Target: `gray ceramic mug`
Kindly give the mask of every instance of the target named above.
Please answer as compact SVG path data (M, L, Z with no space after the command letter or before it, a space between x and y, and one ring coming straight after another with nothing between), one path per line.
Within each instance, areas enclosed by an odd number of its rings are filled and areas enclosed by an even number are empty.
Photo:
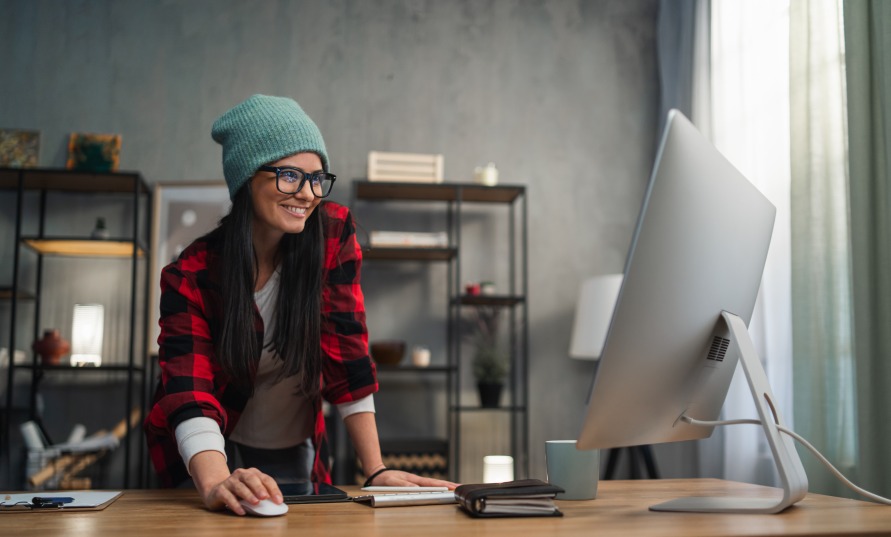
M553 440L546 442L546 458L548 483L564 488L564 493L558 494L556 498L562 500L588 500L596 498L599 478L600 464L599 450L577 450L575 440Z

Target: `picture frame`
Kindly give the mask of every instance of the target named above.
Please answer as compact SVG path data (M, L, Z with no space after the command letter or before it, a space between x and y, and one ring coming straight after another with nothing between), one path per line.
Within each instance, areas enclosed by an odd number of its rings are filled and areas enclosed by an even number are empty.
M121 134L100 134L75 132L70 134L68 148L68 156L65 169L92 172L114 172L118 170L120 160Z
M163 268L176 259L181 252L193 241L215 228L222 217L228 214L231 204L228 188L225 181L214 181L182 182L161 182L155 184L152 211L152 261L149 299L151 305L148 323L148 353L152 355L158 352L157 340L160 333L158 322L160 315L160 278Z
M21 168L33 168L37 167L38 163L40 140L40 132L32 130L0 129L0 167Z

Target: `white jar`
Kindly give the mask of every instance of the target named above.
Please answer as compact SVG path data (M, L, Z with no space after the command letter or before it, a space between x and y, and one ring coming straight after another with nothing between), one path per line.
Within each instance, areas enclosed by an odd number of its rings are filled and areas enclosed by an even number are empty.
M415 346L412 351L412 363L417 367L429 367L431 360L431 353L429 349L425 347L421 346Z
M498 169L496 168L494 163L490 162L484 167L476 167L474 171L475 182L488 186L495 186L498 182Z

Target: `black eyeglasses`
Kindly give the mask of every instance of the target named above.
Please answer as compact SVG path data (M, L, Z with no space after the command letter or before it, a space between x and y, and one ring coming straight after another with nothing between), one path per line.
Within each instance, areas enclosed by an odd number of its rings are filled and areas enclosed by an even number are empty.
M274 172L276 175L276 187L281 193L288 194L293 194L299 192L303 187L309 179L311 190L316 197L323 198L329 195L336 179L336 175L325 172L320 172L309 173L295 167L274 167L265 165L258 168L262 171Z

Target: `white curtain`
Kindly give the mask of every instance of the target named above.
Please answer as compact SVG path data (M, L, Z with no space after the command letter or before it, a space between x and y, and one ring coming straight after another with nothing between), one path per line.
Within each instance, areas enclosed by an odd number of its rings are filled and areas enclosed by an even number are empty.
M843 34L839 0L723 0L710 3L708 48L702 46L706 33L699 37L699 64L694 82L693 120L725 156L772 201L779 211L759 297L749 329L756 343L783 418L819 445L841 468L849 468L856 449L855 412L851 355L850 285L846 177L847 163ZM776 486L775 466L760 428L734 427L722 429L716 439L700 443L702 474ZM724 407L725 418L754 417L756 412L742 373L738 371ZM840 492L826 472L816 468L807 455L803 457L814 489L832 493ZM795 395L793 404L793 333L795 342Z
M694 92L694 119L722 153L777 207L777 218L758 300L749 328L762 360L777 402L777 408L787 422L792 422L792 339L790 289L790 227L789 50L789 0L723 0L711 3L708 84L693 85L702 89ZM773 459L760 428L740 426L723 429L718 442L703 442L699 449L704 460L721 461L719 475L727 479L770 485L776 484ZM737 371L724 407L725 418L749 418L758 416L742 371Z

